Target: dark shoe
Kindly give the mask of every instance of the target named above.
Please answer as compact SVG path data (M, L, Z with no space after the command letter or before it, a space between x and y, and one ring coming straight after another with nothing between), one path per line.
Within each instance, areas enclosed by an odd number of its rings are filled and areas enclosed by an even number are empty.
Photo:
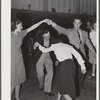
M40 88L40 91L44 90L43 89L43 88L44 87Z
M44 87L43 86L42 84L39 89L41 90L39 91L42 91Z
M85 89L84 85L83 87L82 85L80 88L81 91L84 91Z
M40 91L43 91L43 88L41 88Z
M45 92L45 95L52 96L53 96L55 95L51 93Z

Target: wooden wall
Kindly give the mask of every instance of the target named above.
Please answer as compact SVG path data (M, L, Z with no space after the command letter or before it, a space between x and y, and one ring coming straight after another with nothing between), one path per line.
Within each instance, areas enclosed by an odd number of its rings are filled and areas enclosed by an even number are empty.
M69 23L72 23L74 18L78 16L78 14L74 14L62 13L57 13L42 11L43 12L39 11L34 11L24 10L12 9L11 14L11 19L19 19L23 21L23 23L27 23L28 24L23 25L27 27L37 22L46 18L50 19L54 21L59 24L63 24L61 25L67 27L69 26L65 26L68 24L70 27Z
M64 13L70 13L79 14L86 13L92 15L96 12L96 0L11 0L11 5L12 5L11 7L15 9L20 9L27 10L29 9L28 5L31 5L30 10L41 11L47 11L51 12L53 8L54 9L56 9L53 11Z
M86 23L89 19L90 17L94 17L96 16L91 16L87 14L76 14L62 13L49 12L45 11L36 11L24 10L12 9L11 14L11 19L18 19L22 20L24 25L22 25L26 28L30 26L35 23L36 23L46 18L53 20L53 21L62 26L68 28L69 27L73 27L73 26L72 23L73 25L73 20L78 16L80 16L82 20L83 24L87 24Z

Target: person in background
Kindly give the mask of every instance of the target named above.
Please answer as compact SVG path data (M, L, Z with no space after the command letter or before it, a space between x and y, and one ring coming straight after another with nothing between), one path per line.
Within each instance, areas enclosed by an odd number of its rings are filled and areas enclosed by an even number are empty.
M71 29L69 28L67 29L62 27L58 25L54 22L52 20L48 19L48 25L52 25L52 27L58 31L58 34L62 34L68 37L69 41L69 44L73 46L74 48L78 50L78 52L82 55L84 59L86 59L86 55L85 46L86 44L89 49L93 54L94 56L95 54L95 50L92 45L88 36L88 33L80 28L82 24L81 19L79 18L75 18L73 22L73 26L75 26ZM78 78L80 80L79 83L80 87L84 88L83 87L84 81L85 79L85 77L86 73L84 76L80 73L80 69L79 72L76 73L79 73Z
M25 71L23 60L21 47L23 39L27 34L29 32L33 30L37 27L42 23L48 21L46 19L39 22L24 30L23 29L22 21L18 20L14 21L11 22L11 97L15 89L15 98L16 100L20 100L19 93L20 95L20 85L26 80L26 76Z
M86 32L87 30L88 34L93 30L92 23L92 19L87 21L85 30Z
M73 59L73 55L76 58L81 67L81 71L84 75L86 73L86 69L84 63L84 61L80 54L71 46L67 44L63 43L59 41L60 42L55 42L57 43L53 44L48 48L46 48L42 46L37 42L35 44L36 47L40 47L39 48L43 53L47 53L51 51L54 51L54 53L56 57L59 62L58 68L59 66L58 73L58 77L57 81L58 87L57 85L58 91L58 95L57 100L60 100L62 96L67 100L72 100L76 98L76 91L74 79L75 77L75 65Z
M97 33L96 32L96 21L95 21L92 26L93 26L93 30L89 33L90 39L96 51L97 48L95 47L97 47L96 40ZM95 77L95 73L96 65L96 55L95 57L91 51L89 53L89 60L92 65L92 74L89 78Z

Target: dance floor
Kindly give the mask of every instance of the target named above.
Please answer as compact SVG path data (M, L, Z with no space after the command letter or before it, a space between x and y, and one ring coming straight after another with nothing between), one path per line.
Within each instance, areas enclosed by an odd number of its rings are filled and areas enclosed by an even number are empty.
M29 66L27 66L29 69L29 73L28 77L29 76L26 82L22 84L20 97L21 99L22 100L57 100L57 91L56 86L57 88L56 83L56 73L53 81L53 85L52 92L54 95L55 96L49 97L49 96L44 94L44 91L40 91L39 89L39 85L35 70L34 64L32 63L33 59L31 58L30 57L29 62L27 65ZM87 74L87 76L84 84L85 88L86 89L80 89L80 96L77 97L76 100L96 100L96 78L94 78L88 79L89 74L90 76L91 70L89 70ZM65 100L63 97L61 100Z

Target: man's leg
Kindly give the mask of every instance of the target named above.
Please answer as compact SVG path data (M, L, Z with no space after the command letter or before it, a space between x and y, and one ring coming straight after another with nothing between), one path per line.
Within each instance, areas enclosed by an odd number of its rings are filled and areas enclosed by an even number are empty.
M38 61L38 63L36 65L37 76L40 84L40 88L39 86L40 90L43 89L44 79L44 68L43 63L42 63Z
M53 64L51 60L47 61L46 61L45 65L46 69L46 73L44 85L44 91L50 93L51 93L52 84L53 72Z
M57 100L60 100L61 98L61 94L58 92Z
M96 67L96 61L94 57L92 67L92 77L95 77L95 73Z
M63 95L66 100L74 100L67 94L65 95Z

